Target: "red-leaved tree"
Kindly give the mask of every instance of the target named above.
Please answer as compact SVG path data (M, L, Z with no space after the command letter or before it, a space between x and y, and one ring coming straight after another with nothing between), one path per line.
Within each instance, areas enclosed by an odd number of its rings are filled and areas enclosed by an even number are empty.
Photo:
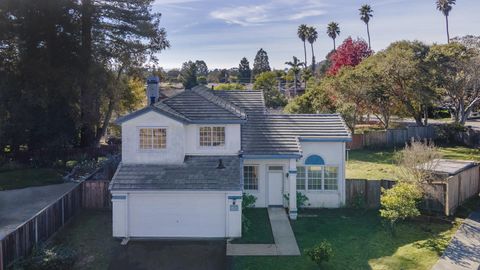
M336 75L341 68L345 66L354 66L358 65L361 61L371 55L373 51L369 49L368 44L362 39L353 40L351 37L348 37L330 56L331 65L327 72L330 75Z

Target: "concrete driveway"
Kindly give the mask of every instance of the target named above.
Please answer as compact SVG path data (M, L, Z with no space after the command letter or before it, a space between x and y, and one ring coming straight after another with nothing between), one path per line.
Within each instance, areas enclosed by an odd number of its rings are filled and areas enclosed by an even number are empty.
M31 218L41 210L50 204L54 202L61 196L72 189L78 183L63 183L65 184L60 184L37 187L33 187L13 190L0 191L0 239L1 239L26 221Z
M226 244L224 240L212 241L193 241L147 240L144 241L139 240L135 241L131 241L125 246L117 248L112 257L109 269L122 270L148 270L152 269L173 270L193 269L200 270L224 270L230 268L230 263L226 256Z

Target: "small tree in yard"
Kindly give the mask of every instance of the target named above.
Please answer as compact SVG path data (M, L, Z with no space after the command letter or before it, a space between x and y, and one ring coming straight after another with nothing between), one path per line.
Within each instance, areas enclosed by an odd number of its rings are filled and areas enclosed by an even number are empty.
M249 220L245 214L245 210L248 208L253 208L257 199L256 197L250 194L243 193L242 200L242 227L244 232L246 232L250 229L251 225L251 221Z
M436 146L431 142L426 141L424 142L412 140L399 154L397 157L398 168L397 172L399 181L401 181L413 184L420 189L425 194L430 185L429 184L435 177L433 170L438 166L438 162L441 157L441 155Z
M323 262L329 261L329 260L333 255L333 250L331 245L328 241L324 240L310 249L305 249L304 253L314 262L320 267Z
M405 219L411 217L419 216L420 212L417 207L418 202L422 198L422 194L420 190L413 184L405 182L400 182L390 189L382 189L381 202L380 216L388 221L392 234L396 233L395 232L395 226L397 222Z

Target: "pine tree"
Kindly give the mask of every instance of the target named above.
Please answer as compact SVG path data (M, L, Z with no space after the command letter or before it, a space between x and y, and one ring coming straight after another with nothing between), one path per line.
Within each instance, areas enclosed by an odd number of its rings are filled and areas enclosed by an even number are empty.
M183 85L185 89L190 89L198 85L197 78L197 67L195 63L191 61L190 61L183 63L180 76Z
M271 69L269 63L267 52L265 51L261 48L257 53L254 60L253 69L253 77L255 77L261 73L263 72L270 71L271 71Z
M239 70L239 82L242 83L247 83L251 82L251 76L252 72L249 65L249 62L246 57L243 57L240 62L238 72Z

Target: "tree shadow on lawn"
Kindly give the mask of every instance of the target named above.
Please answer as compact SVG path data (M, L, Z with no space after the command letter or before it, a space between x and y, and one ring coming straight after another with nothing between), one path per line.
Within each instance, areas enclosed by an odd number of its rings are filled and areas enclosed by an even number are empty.
M436 252L426 248L420 249L414 246L416 242L438 237L441 232L450 230L453 226L449 224L431 224L415 222L406 222L398 225L396 236L392 236L383 226L377 210L333 209L316 209L314 210L305 210L304 213L308 215L316 215L316 217L301 217L296 221L291 222L299 247L303 254L304 249L312 247L324 239L330 242L334 250L334 255L329 262L323 264L321 269L429 269L438 258ZM259 257L235 258L235 269L319 269L308 257L303 255L299 257Z

